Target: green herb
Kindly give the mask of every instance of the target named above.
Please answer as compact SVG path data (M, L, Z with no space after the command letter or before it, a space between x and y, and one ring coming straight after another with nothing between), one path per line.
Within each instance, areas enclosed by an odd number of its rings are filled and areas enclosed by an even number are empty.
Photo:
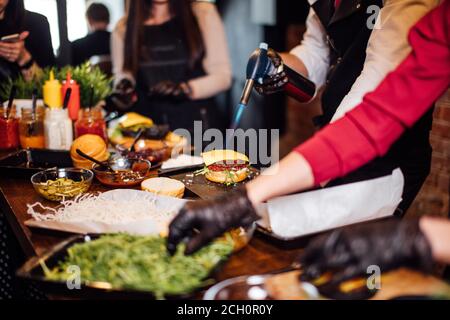
M205 166L204 168L194 171L194 175L203 175L209 172L209 169Z
M226 175L227 177L225 183L226 186L236 185L236 181L235 180L236 175L234 171L230 170L225 170Z
M232 186L237 184L236 181L236 172L233 170L228 170L224 169L223 172L224 170L226 177L226 181L223 183L227 186ZM203 175L209 172L209 170L205 165L205 167L196 171L194 171L194 175L196 176L199 175ZM248 165L247 170L249 170L249 166Z
M49 74L52 69L55 73L55 77L60 81L64 81L67 75L67 71L71 73L72 77L80 86L80 98L81 106L85 107L89 107L91 85L94 89L94 97L93 101L95 105L107 97L112 91L112 78L110 78L101 71L97 66L93 67L89 62L85 63L75 67L69 66L63 67L62 69L52 68L46 68L36 73L32 80L26 81L20 76L14 80L10 79L4 83L0 85L0 98L4 101L8 100L9 93L13 84L17 87L16 98L19 99L31 99L32 93L35 88L37 89L39 98L43 98L42 89L45 81L49 79Z
M44 78L45 71L39 70L33 77L30 81L27 81L21 76L14 80L10 78L6 81L0 85L0 97L1 101L5 101L8 99L11 88L14 84L16 87L16 92L15 99L31 99L33 90L37 89L37 97L42 98L42 89Z
M97 67L92 67L90 62L86 62L76 67L67 66L61 69L58 73L58 78L62 80L66 79L67 72L71 72L72 78L80 85L80 98L81 106L85 107L89 107L90 99L91 85L94 90L93 101L94 105L98 103L109 95L112 90L112 79L107 76Z
M179 246L176 253L172 256L167 252L165 238L153 236L134 236L126 234L104 235L99 239L81 244L77 244L69 248L67 258L51 271L43 267L47 279L65 281L71 274L67 273L68 267L75 265L81 269L81 278L83 282L89 282L97 281L110 283L115 289L132 289L152 292L156 298L161 299L168 295L175 295L186 294L207 284L206 279L217 265L231 254L233 247L233 242L229 237L215 242L203 248L191 256L184 256L184 245Z

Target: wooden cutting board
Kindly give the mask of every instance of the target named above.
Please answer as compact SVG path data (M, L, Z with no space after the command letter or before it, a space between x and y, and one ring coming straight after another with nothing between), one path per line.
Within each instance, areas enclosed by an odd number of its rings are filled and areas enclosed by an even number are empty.
M249 177L241 183L234 184L236 185L227 186L223 184L215 183L208 180L202 175L197 175L192 172L184 173L176 175L169 177L178 180L184 183L186 188L187 189L202 199L207 200L212 199L223 194L232 190L238 186L242 185L253 179L260 174L257 169L251 167Z

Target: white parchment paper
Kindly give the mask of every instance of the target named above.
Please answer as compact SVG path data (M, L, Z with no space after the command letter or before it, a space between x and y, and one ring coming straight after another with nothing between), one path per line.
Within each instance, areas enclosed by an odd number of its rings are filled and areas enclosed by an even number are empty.
M404 184L403 174L400 169L395 169L391 175L375 179L292 195L280 197L268 201L267 206L268 219L265 223L269 223L272 230L277 235L288 238L297 237L356 223L391 216L400 202Z

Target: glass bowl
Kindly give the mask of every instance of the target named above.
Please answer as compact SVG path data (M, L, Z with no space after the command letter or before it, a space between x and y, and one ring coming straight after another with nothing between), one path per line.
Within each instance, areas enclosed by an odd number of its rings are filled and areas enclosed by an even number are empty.
M130 159L126 159L127 166L120 170L111 170L98 165L97 164L93 165L92 169L100 183L110 187L130 187L138 185L144 180L148 178L151 167L151 163L147 160L132 158L128 158ZM118 167L114 163L110 161L109 165L113 167L113 168ZM124 159L119 159L116 161L124 161Z
M59 169L55 168L42 171L35 174L31 177L31 181L36 192L48 200L53 201L61 201L65 199L70 199L87 192L91 185L94 174L91 170L72 168L63 168Z
M205 292L203 299L206 300L276 300L277 298L272 296L272 290L269 289L268 282L274 277L280 277L276 274L265 274L261 275L240 276L222 281L211 287ZM294 283L297 294L289 297L290 299L301 300L316 300L321 298L317 288L312 284L305 282ZM286 288L286 283L283 283L281 287Z
M246 247L252 238L254 233L256 229L256 225L257 224L253 223L251 225L245 228L242 227L230 230L228 234L231 238L233 241L233 247L234 245L233 252L235 253L241 250Z
M131 143L117 145L116 148L117 152L124 157L131 158L135 158L147 160L154 164L160 163L170 158L172 150L162 141L143 140L139 140L135 146L135 152L129 152L128 149Z

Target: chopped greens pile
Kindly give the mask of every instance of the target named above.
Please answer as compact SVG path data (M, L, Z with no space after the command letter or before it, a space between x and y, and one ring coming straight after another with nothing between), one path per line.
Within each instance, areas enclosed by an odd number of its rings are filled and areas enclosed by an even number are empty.
M156 298L161 299L168 295L175 295L186 294L206 284L206 279L216 266L230 255L233 249L233 241L228 239L219 240L202 249L190 256L184 256L184 245L179 246L176 253L172 256L167 251L165 238L154 236L135 236L124 234L116 234L114 235L105 235L98 239L88 242L74 245L68 249L68 255L65 260L60 262L54 269L50 269L43 265L44 271L47 279L52 280L66 281L71 274L67 273L69 266L77 265L80 269L82 282L97 281L110 283L114 289L128 289L148 291L152 292Z

